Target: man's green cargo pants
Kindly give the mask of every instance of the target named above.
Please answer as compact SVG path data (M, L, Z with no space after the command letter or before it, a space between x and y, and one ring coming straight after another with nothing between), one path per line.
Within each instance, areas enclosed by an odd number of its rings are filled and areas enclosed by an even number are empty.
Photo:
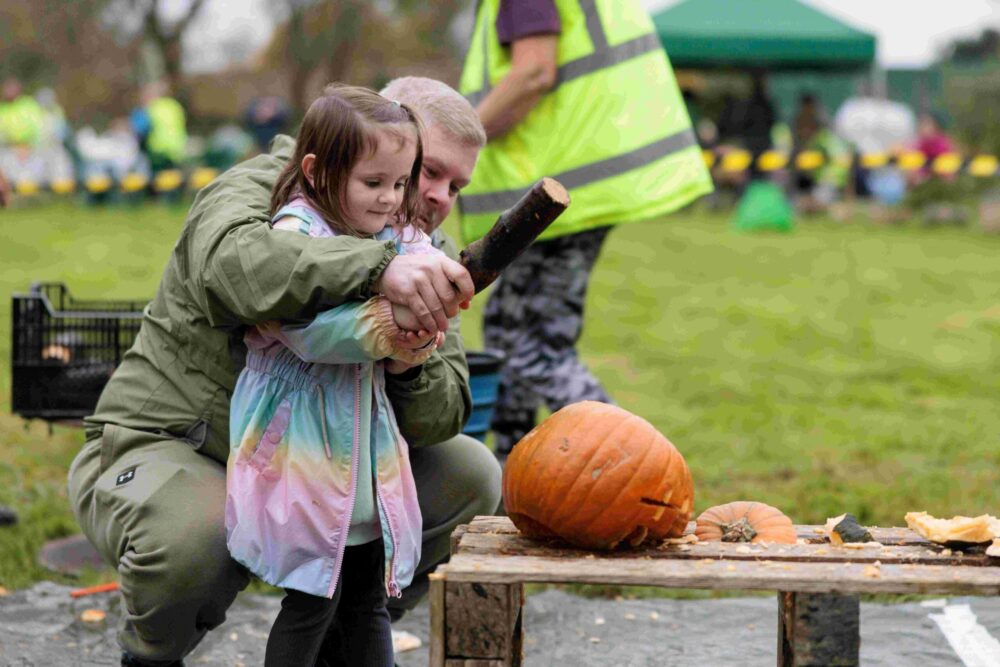
M226 546L224 516L226 493L226 467L197 451L190 441L167 434L145 432L107 424L101 437L87 442L73 463L69 475L69 495L80 527L104 558L118 570L124 605L119 640L124 650L150 661L177 661L190 652L206 633L224 622L226 610L249 581L247 570L231 559ZM426 574L448 557L450 533L477 514L493 514L499 504L501 472L493 454L479 441L460 435L441 443L411 450L410 455L424 524L422 557L413 584L403 591L402 599L390 599L390 612L412 608L427 590Z

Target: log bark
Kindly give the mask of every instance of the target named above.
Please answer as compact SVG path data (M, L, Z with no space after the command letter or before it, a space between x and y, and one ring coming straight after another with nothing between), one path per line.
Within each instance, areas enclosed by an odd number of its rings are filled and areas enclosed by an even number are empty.
M460 253L460 260L469 272L475 285L475 292L479 293L499 277L500 273L534 241L570 204L569 194L560 183L550 178L543 178L534 185L515 205L501 214L494 225L484 237L470 244Z

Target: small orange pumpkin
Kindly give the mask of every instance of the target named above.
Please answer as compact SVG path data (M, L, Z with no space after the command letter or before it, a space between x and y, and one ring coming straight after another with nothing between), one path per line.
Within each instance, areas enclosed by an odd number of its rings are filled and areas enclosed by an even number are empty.
M760 502L746 501L737 501L707 509L697 518L695 534L700 541L748 542L758 543L762 542L792 544L796 543L797 537L792 521L778 509Z
M610 549L624 541L633 546L683 534L693 506L693 480L685 461L674 445L647 421L619 407L591 401L581 401L558 410L526 435L514 448L506 462L503 480L503 496L507 514L522 533L532 537L557 537L583 548Z

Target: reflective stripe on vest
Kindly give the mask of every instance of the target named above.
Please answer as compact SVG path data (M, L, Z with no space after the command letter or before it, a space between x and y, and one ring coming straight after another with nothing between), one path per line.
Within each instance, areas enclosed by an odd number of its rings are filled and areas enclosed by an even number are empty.
M627 153L579 167L553 176L558 181L570 190L633 169L652 163L667 155L698 144L691 129L685 129L680 132ZM510 190L462 196L463 212L471 214L505 210L517 202L530 188L519 188Z
M555 85L511 133L493 140L484 148L471 184L459 200L463 236L467 242L481 236L499 213L516 202L540 176L551 176L566 186L577 207L572 206L542 237L550 238L598 226L657 216L676 209L712 189L675 81L651 21L636 0L555 0L563 23ZM501 52L494 25L499 8L498 0L482 0L477 15L473 38L463 74L463 92L474 105L481 102L509 67L509 52Z

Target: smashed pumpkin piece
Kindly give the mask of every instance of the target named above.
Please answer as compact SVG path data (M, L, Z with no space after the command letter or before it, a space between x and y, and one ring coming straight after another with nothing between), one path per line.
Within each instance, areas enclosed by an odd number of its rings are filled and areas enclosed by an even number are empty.
M1000 522L995 517L985 514L976 517L956 516L950 519L942 519L936 518L924 512L909 512L904 516L908 527L929 541L942 544L954 542L969 543L973 544L989 542L1000 536L997 531L1000 526Z
M991 546L986 549L986 555L992 557L1000 558L1000 538L994 540Z
M835 545L842 545L850 543L857 543L874 542L869 531L859 524L855 516L849 512L827 520L824 529L831 543Z

